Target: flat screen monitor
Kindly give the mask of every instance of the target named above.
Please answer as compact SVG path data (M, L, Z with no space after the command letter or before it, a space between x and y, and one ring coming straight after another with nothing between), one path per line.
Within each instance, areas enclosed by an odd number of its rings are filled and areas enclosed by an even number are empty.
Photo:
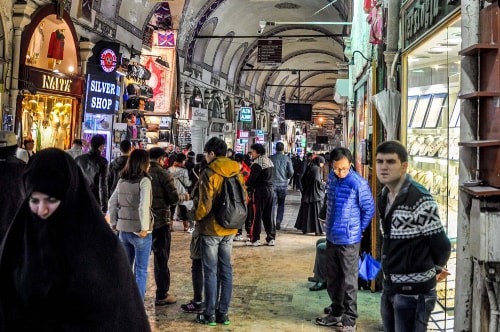
M306 121L311 121L312 119L312 106L313 105L309 104L289 103L285 103L285 120Z
M328 136L316 136L316 144L326 144L330 143L328 141Z

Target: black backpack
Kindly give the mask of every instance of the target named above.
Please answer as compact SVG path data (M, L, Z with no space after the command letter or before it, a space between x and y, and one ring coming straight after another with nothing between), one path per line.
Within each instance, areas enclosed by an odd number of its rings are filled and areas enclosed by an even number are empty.
M216 221L223 227L229 229L239 229L244 226L247 215L246 195L242 185L238 178L239 174L231 177L225 177L223 181L221 193L218 200L218 204L214 205L214 213Z

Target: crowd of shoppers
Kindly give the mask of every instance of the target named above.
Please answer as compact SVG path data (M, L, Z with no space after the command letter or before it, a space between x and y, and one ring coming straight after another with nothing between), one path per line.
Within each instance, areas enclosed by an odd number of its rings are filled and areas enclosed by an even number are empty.
M8 331L19 329L57 330L63 328L92 330L97 324L114 331L150 331L143 305L145 295L150 252L154 254L155 306L170 305L178 301L170 290L171 219L176 215L183 221L193 221L191 244L193 299L180 307L185 312L198 313L195 320L205 325L230 324L229 313L233 284L231 257L233 240L243 237L243 230L225 229L215 219L213 209L218 203L224 178L236 175L249 192L249 223L246 228L249 246L260 247L261 224L265 231L267 245L274 246L283 217L289 181L301 191L301 204L295 225L300 232L327 236L317 241L312 291L327 290L331 303L324 309L326 316L316 317L315 324L345 331L355 331L357 317L357 279L361 237L376 212L369 184L352 168L352 155L347 148L337 148L324 155L307 154L304 160L284 154L284 145L280 141L276 146L276 153L268 158L263 144L252 144L248 155L236 154L220 138L212 138L205 144L203 154L196 155L190 147L153 148L148 151L133 148L129 140L120 143L121 156L109 163L101 155L105 147L104 137L96 134L91 140L89 153L81 152L81 140L74 140L73 148L65 152L51 148L32 153L26 163L17 158L17 140L13 133L0 131L0 176L2 181L15 191L13 195L0 195L2 208L0 235L0 329ZM390 141L379 145L376 151L376 175L383 187L377 206L384 239L382 249L384 274L381 313L385 331L425 331L436 297L436 283L448 275L445 266L450 255L451 245L439 218L437 204L431 194L407 174L408 159L405 147L400 142ZM89 320L75 313L83 311L95 319ZM121 301L99 301L102 296ZM104 218L109 209L109 227ZM106 319L111 315L120 319ZM411 260L411 265L400 263Z

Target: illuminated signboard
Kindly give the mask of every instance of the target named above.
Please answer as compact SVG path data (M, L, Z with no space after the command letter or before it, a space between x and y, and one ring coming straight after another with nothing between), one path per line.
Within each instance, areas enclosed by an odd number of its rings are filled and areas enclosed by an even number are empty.
M116 102L119 94L120 93L115 81L106 81L97 76L88 74L85 103L85 112L89 113L104 114L114 114L114 113L118 106Z
M252 122L252 108L250 107L240 107L239 116L239 121L242 122Z

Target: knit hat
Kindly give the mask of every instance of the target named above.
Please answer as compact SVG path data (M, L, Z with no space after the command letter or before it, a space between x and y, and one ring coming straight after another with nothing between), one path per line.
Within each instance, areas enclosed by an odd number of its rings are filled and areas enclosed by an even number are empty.
M42 150L36 154L34 156L24 174L24 184L27 194L29 195L34 192L40 192L60 200L64 199L69 188L70 179L72 175L70 174L69 167L63 167L68 163L65 157L65 153L58 149L52 148Z

